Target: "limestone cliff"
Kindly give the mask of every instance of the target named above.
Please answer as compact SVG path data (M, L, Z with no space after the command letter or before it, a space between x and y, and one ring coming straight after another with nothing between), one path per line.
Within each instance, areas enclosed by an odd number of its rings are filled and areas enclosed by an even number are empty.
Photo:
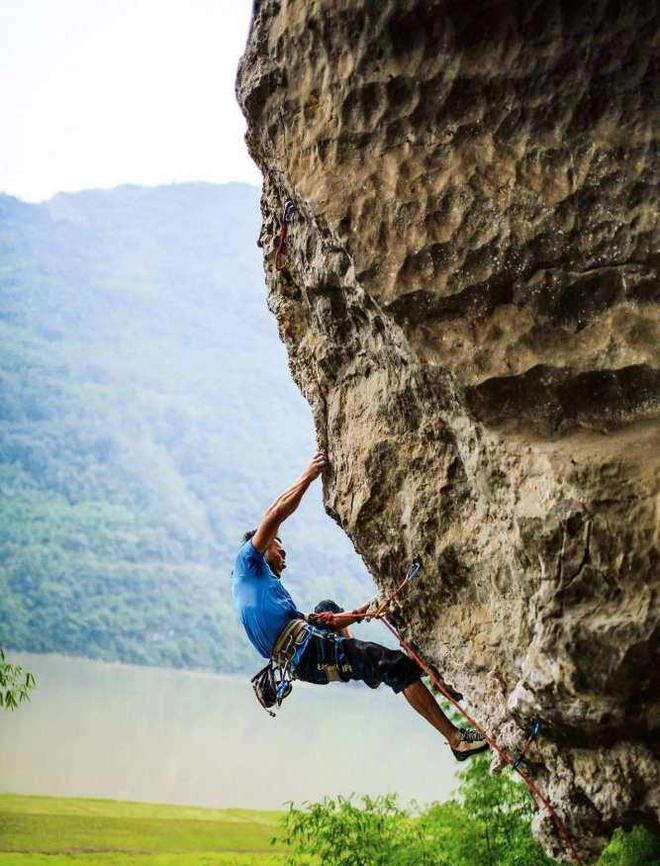
M658 821L660 776L653 748L658 746L658 430L659 378L657 170L652 121L659 85L653 47L659 30L654 4L517 0L260 0L237 79L239 99L248 121L247 143L264 176L262 237L270 306L288 349L292 374L313 408L320 443L328 447L334 471L325 484L325 507L347 532L381 588L390 588L416 554L424 558L425 572L393 619L465 695L478 719L510 748L520 744L526 723L537 713L548 723L534 756L548 767L538 782L564 818L587 860L595 856L617 824ZM547 819L539 814L536 830L550 852L564 853Z

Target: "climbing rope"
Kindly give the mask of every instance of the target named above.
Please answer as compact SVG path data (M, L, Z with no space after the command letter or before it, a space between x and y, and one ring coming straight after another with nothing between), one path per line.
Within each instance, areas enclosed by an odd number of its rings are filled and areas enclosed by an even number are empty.
M445 685L426 662L422 659L402 637L397 630L385 617L381 616L381 620L391 633L396 637L405 653L422 668L442 695L481 735L498 755L503 764L508 764L519 774L526 786L531 796L546 810L572 858L578 864L582 863L575 846L573 839L566 826L552 805L522 768L523 761L518 761L499 745L452 696Z
M366 619L379 619L398 641L401 647L412 660L423 670L446 700L452 705L483 738L498 755L503 766L509 765L522 779L533 799L546 810L572 859L579 864L582 863L573 839L565 824L549 801L530 777L524 768L534 769L533 763L526 758L526 753L533 740L538 736L541 730L541 721L537 716L532 720L526 741L520 750L511 755L497 743L469 713L461 706L448 687L436 673L402 637L398 631L385 616L385 612L394 600L421 570L421 562L417 557L413 562L404 579L382 603L378 605L373 613L367 613Z
M407 585L421 572L422 568L421 560L415 557L404 579L384 600L381 604L378 604L374 613L368 615L369 619L381 617L389 607L394 600Z
M403 581L381 602L376 598L362 608L354 611L339 614L325 613L310 615L317 620L331 627L342 627L364 620L379 619L393 635L407 655L423 670L446 700L452 705L483 738L499 757L502 766L509 765L521 777L533 800L547 812L573 861L579 864L583 862L578 853L573 839L565 824L549 801L528 774L527 769L534 770L536 766L525 756L528 748L541 731L541 721L537 716L532 720L523 748L511 755L462 707L450 689L433 669L402 637L398 631L386 618L385 613L392 603L420 572L422 567L420 559L415 558Z

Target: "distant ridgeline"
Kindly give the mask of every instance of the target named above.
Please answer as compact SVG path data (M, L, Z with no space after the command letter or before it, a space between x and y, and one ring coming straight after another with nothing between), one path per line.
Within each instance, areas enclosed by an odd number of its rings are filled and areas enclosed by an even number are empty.
M309 409L289 379L285 353L265 303L261 259L256 248L259 213L258 190L245 185L186 184L150 189L135 187L59 195L44 205L31 205L0 195L0 646L31 651L55 651L111 660L234 671L254 668L256 658L234 620L229 591L229 575L238 540L275 496L299 473L315 445ZM317 489L283 531L292 579L288 585L302 608L331 595L351 605L368 596L371 582L349 543L323 511Z

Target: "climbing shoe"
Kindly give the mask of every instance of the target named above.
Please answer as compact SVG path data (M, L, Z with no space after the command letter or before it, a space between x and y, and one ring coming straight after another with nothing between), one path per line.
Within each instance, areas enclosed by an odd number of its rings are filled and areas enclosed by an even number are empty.
M455 757L459 761L463 761L490 748L489 745L479 732L472 728L467 728L459 730L460 741L457 747L452 747L452 751Z

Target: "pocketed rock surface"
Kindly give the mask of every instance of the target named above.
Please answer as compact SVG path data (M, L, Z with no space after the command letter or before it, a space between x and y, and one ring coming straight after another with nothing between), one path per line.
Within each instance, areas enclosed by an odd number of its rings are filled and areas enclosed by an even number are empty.
M616 826L642 822L659 827L658 721L658 413L659 394L657 155L653 124L656 113L658 20L653 3L365 0L262 0L256 7L236 89L248 123L247 143L264 176L261 235L270 305L289 353L292 374L312 407L320 444L328 448L333 470L323 485L327 510L345 530L383 591L391 588L418 554L425 568L394 612L393 621L464 695L477 719L509 749L519 748L533 716L544 718L544 734L528 754L545 765L536 780L567 825L584 860L593 860ZM550 853L568 856L547 815L539 811L534 831ZM297 208L285 230L282 209L289 199Z

